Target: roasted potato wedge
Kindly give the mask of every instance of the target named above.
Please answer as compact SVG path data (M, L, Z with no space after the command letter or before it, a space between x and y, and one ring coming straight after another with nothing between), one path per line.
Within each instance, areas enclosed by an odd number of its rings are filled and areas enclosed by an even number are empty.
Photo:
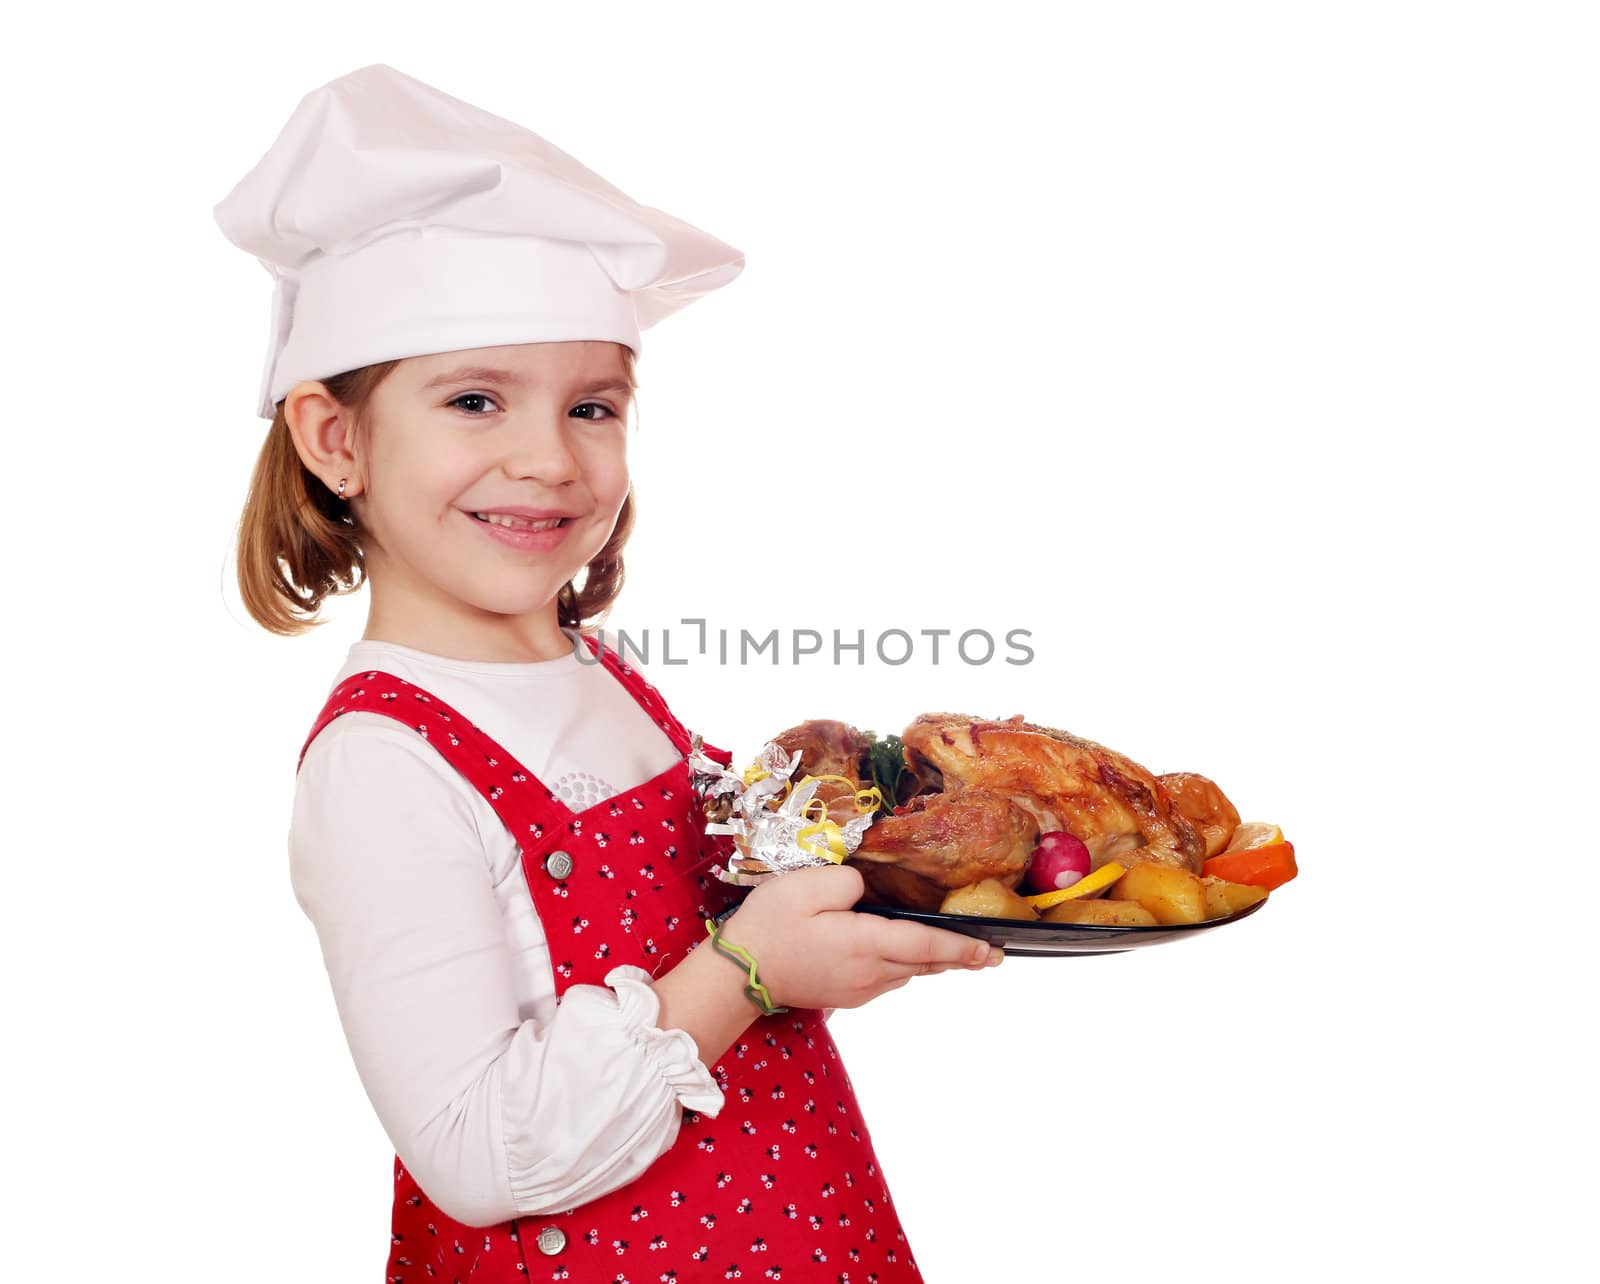
M1063 901L1045 911L1042 916L1045 922L1102 926L1156 926L1158 920L1144 907L1134 902L1098 898Z
M1137 902L1152 914L1160 925L1173 925L1203 922L1208 916L1202 878L1184 869L1147 862L1134 864L1111 888L1107 894L1114 899Z
M940 913L1038 921L1039 914L1024 899L997 879L991 878L953 890L947 894L940 906Z
M1267 897L1267 890L1256 886L1231 882L1217 877L1202 877L1203 896L1207 919L1227 917L1246 909Z

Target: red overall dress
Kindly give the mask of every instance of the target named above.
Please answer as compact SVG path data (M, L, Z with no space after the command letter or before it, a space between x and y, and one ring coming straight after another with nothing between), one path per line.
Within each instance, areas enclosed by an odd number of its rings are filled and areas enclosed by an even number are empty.
M577 1284L633 1284L719 1280L921 1281L847 1076L820 1010L796 1009L756 1020L712 1069L726 1101L716 1120L688 1110L674 1144L633 1182L576 1208L474 1229L441 1213L396 1157L391 1247L386 1278L393 1284L453 1281L459 1284L523 1284L530 1279L570 1280ZM356 710L386 714L417 730L483 795L518 841L526 879L549 945L557 998L572 984L599 985L615 966L631 963L659 976L708 940L703 922L743 894L714 876L728 840L706 838L684 759L645 783L575 814L477 726L428 692L390 674L370 670L347 679L332 692L300 754L333 717ZM602 661L686 756L691 738L651 685L607 648Z

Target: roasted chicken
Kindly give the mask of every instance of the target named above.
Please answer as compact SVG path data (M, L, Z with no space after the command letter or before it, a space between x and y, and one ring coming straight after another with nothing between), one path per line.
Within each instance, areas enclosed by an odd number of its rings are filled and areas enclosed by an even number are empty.
M850 858L875 899L916 909L937 910L947 892L993 878L1012 890L1020 884L1041 832L1067 831L1086 843L1094 869L1113 859L1126 866L1149 861L1199 872L1204 859L1225 847L1240 817L1215 783L1192 772L1157 777L1132 760L1097 743L1015 717L1003 721L944 713L919 716L902 734L906 764L895 813L873 822ZM795 780L809 775L842 777L818 787L832 819L842 823L854 814L854 792L870 782L869 739L853 727L838 721L814 720L789 729L774 739L785 751L802 753Z

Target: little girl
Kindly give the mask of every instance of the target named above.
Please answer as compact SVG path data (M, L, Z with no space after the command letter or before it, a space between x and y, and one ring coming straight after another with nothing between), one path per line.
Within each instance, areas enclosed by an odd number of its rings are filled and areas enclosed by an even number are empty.
M846 865L793 871L742 894L713 875L728 853L706 835L685 762L691 737L651 685L598 639L594 628L619 591L633 517L625 438L640 331L739 274L743 256L705 233L630 198L534 134L379 64L307 94L265 156L215 209L225 234L273 273L275 307L258 409L271 422L239 529L239 577L245 605L264 628L288 636L312 626L323 597L371 585L370 615L301 747L289 844L295 894L317 929L340 1015L363 1084L396 1150L389 1281L804 1279L920 1279L824 1013L859 1005L919 974L998 962L998 952L953 932L851 912L863 884Z

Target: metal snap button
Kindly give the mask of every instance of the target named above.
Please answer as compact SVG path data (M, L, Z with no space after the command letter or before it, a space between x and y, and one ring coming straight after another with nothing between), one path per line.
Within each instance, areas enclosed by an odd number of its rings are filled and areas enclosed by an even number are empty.
M546 873L554 879L564 879L570 876L573 870L573 862L571 857L565 850L557 850L550 853L545 859L544 866Z
M562 1252L566 1244L566 1234L559 1228L552 1225L543 1228L539 1231L536 1242L540 1252L549 1256L553 1256Z

